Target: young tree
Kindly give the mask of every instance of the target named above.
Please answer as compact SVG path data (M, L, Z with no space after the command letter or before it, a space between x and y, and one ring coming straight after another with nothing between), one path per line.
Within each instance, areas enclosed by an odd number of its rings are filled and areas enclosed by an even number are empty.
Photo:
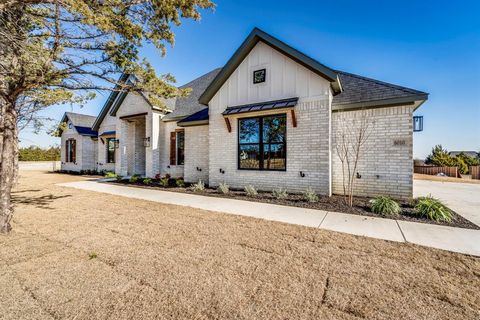
M164 56L167 44L174 45L174 34L171 27L180 25L182 18L200 20L200 10L213 8L214 4L209 0L4 0L0 5L0 229L2 233L8 232L13 214L10 194L16 177L18 153L18 129L26 123L37 120L35 112L52 105L80 101L91 97L92 92L103 90L117 90L144 93L155 106L163 107L162 99L188 94L187 90L178 90L173 86L174 78L169 74L157 76L152 66L139 56L139 49L144 43L153 44ZM126 82L118 80L121 73L132 75L135 80Z
M335 140L334 144L336 151L341 163L342 169L343 188L345 200L349 206L353 206L354 186L358 165L366 149L366 144L370 137L374 123L368 115L367 110L361 110L358 116L353 118L343 117L340 122L339 127L335 128Z

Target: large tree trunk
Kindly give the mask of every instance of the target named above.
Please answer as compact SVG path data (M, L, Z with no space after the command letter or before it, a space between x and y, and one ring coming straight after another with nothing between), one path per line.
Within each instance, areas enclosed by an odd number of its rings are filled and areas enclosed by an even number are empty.
M18 156L18 140L16 124L17 113L14 107L14 103L7 101L0 101L1 106L0 135L1 141L0 170L0 233L8 233L11 229L11 221L13 217L13 208L11 202L11 192L15 181L16 171L16 159Z

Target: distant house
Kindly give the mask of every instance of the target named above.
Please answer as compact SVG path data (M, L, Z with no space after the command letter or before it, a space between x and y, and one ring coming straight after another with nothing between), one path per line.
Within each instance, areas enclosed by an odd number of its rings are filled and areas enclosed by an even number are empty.
M480 159L480 153L473 151L452 151L448 153L450 154L449 155L453 157L460 155L462 153L466 155L471 157L478 158Z
M143 94L112 92L98 116L88 118L88 130L79 129L87 124L78 120L82 115L65 114L72 126L62 134L62 169L109 170L123 176L137 174L152 177L158 174L184 178L186 182L195 182L200 179L214 187L224 182L233 188L241 188L250 183L262 191L282 187L291 192L302 192L308 187L323 195L343 192L341 162L335 151L335 134L345 121L358 118L364 109L375 123L370 142L357 169L356 194L368 196L385 194L400 198L412 198L413 178L413 112L428 99L428 93L329 68L259 29L255 28L223 68L213 70L182 86L192 88L190 96L166 101L168 111L153 106ZM128 75L123 75L121 80L128 81ZM72 144L71 139L82 140Z

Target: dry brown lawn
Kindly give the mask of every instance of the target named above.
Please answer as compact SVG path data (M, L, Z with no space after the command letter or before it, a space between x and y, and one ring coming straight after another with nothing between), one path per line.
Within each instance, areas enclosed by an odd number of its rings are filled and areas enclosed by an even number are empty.
M0 236L0 318L5 319L361 319L480 319L480 259L423 247L371 239L327 231L205 211L184 207L160 204L56 186L55 183L85 178L35 172L23 172L14 196L17 208L13 232L7 236Z

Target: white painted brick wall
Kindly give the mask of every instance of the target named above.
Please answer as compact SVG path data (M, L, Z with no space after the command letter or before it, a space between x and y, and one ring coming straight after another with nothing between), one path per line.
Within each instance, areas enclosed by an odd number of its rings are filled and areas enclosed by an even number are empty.
M209 183L208 174L209 176L209 164L208 160L209 154L209 141L208 137L209 131L208 125L201 126L187 127L185 129L185 155L184 176L185 182L197 182L201 180L207 184Z
M175 129L184 129L177 126L177 122L173 121L165 122L162 121L160 124L160 151L159 160L160 173L163 177L163 175L169 174L173 177L184 177L184 165L170 165L170 132L175 131Z
M394 107L372 109L361 111L333 112L332 119L333 141L332 162L333 176L332 180L333 194L343 194L342 171L341 162L335 149L336 141L335 132L339 131L341 121L346 121L351 124L353 119L359 119L361 112L368 112L368 116L373 123L372 133L364 148L364 154L361 158L357 171L361 174L361 179L355 179L355 190L357 195L367 196L386 195L402 199L408 199L412 197L413 179L413 164L412 153L413 135L412 128L413 106L400 106ZM405 140L405 145L394 145L394 140Z
M210 115L209 133L210 149L210 164L209 177L210 185L216 186L223 181L235 188L242 188L249 183L261 190L271 190L278 187L286 188L290 192L301 192L310 187L320 194L330 195L330 163L329 158L330 140L329 136L330 122L329 101L318 101L300 101L296 108L297 127L293 127L290 111L282 111L287 113L287 171L279 171L238 170L238 120L242 115L230 117L232 132L228 132L223 116L218 113ZM283 113L279 110L272 113L265 112L255 113L259 115ZM300 171L306 174L304 178L300 177ZM220 173L220 169L224 170L225 174Z

